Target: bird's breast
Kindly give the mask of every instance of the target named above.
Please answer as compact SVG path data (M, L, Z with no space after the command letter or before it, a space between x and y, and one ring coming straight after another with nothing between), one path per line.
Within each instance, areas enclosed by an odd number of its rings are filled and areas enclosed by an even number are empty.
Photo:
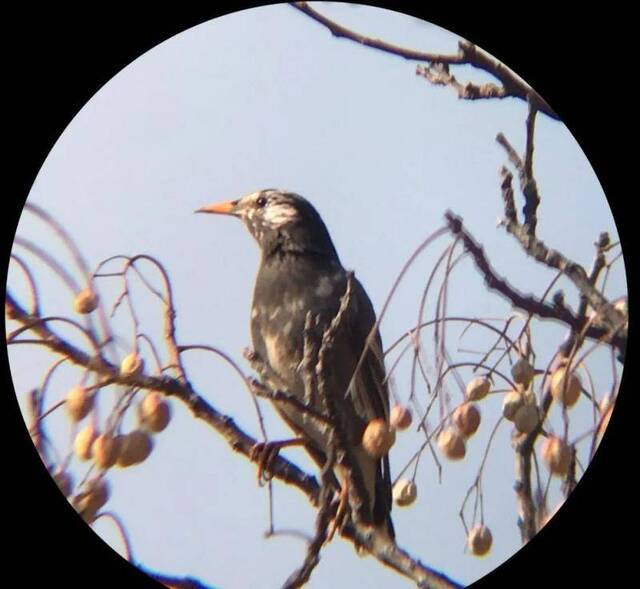
M280 378L282 382L279 388L292 389L296 389L295 384L298 378L297 370L302 358L302 351L295 345L291 338L287 337L284 333L267 332L263 334L263 338L267 361L270 367Z
M292 263L261 267L257 278L252 309L252 333L254 349L261 354L278 380L278 387L301 397L305 392L300 366L304 353L304 340L305 324L309 312L314 320L318 337L336 312L346 284L345 274L341 267L315 267L307 263Z

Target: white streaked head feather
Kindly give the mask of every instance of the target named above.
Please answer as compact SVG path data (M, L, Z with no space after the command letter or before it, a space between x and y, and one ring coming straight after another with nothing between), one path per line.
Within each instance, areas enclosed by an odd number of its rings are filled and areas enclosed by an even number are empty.
M260 214L262 222L273 230L293 222L299 219L299 214L295 207L285 200L280 200L278 197L281 191L275 190L262 190L253 192L246 195L239 200L247 205L242 208L245 217L251 221L256 214ZM263 209L256 208L255 203L262 195L269 199L267 206Z
M297 220L299 216L297 211L294 207L287 203L281 202L273 202L266 207L263 216L264 222L273 228L277 228Z

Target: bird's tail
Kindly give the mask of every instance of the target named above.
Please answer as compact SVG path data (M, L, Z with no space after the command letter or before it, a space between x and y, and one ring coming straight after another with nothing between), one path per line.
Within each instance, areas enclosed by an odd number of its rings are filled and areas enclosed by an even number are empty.
M373 519L374 525L389 536L390 540L395 540L395 531L391 517L392 501L392 492L389 461L388 456L386 455L379 461L376 475L375 492L375 498L373 506Z

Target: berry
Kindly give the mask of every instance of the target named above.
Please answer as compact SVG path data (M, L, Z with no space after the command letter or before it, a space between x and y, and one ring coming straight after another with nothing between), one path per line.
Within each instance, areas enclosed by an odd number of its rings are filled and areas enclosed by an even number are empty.
M98 295L90 288L85 288L77 294L74 300L74 308L77 313L82 314L87 314L93 312L98 306Z
M390 424L392 428L400 430L404 430L411 426L412 420L412 414L409 408L401 405L395 405L392 409L390 413Z
M451 460L459 460L463 459L466 453L466 450L464 438L455 428L450 427L443 430L438 437L438 446L444 455Z
M492 535L490 529L484 525L478 524L470 530L467 540L470 551L476 556L483 556L487 554L491 548L492 544Z
M490 390L491 384L488 378L484 377L474 377L467 385L465 393L466 400L471 401L475 401L480 400L487 396Z
M471 403L463 403L454 410L453 415L453 421L461 434L467 438L473 435L477 430L480 424L481 418L480 412L476 405Z
M378 418L370 421L364 432L362 440L362 445L367 453L374 458L379 458L387 454L395 441L395 432L387 424L384 419Z
M417 487L413 481L406 479L400 479L394 484L392 492L393 498L397 505L402 507L411 505L415 500L417 496Z

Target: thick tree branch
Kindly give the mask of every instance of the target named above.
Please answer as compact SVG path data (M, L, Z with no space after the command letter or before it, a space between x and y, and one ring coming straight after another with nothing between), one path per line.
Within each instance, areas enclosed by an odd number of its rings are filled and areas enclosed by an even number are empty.
M483 276L487 287L500 293L510 301L513 306L524 310L545 319L553 319L561 322L573 329L580 329L582 325L581 319L564 307L560 307L544 303L532 296L526 296L516 290L504 279L498 276L491 267L481 247L465 229L461 219L449 211L444 215L451 234L462 238L466 251L471 255L478 269ZM621 321L616 321L614 329L607 329L593 325L586 328L584 335L588 338L608 343L614 347L623 354L626 346L626 332ZM582 283L579 277L581 268L576 264L571 265L561 254L552 250L547 250L543 243L535 241L543 260L547 254L558 264L551 267L560 269L560 264L556 261L561 258L565 264L562 268L569 276ZM612 309L612 313L617 317L618 312ZM585 283L589 280L585 277ZM598 293L598 297L604 298Z
M335 464L335 452L331 451L322 470L322 488L320 502L320 506L316 518L316 532L314 537L308 544L307 553L304 561L301 567L292 573L285 583L282 589L294 589L304 586L308 581L313 571L320 561L320 552L328 537L328 529L332 518L336 517L337 505L331 501L333 494L331 490L332 474L333 468Z
M533 498L531 479L532 454L539 430L531 434L521 434L514 428L512 443L516 455L515 462L515 478L514 489L516 493L518 508L518 523L520 530L523 545L531 540L537 532L537 512Z
M352 539L356 545L361 546L371 553L376 559L397 572L413 580L420 589L462 589L462 586L445 575L425 565L410 555L396 544L390 542L372 529L365 533L357 529L353 525L349 525L342 531L342 536Z
M516 455L515 460L515 481L514 488L518 505L520 531L523 545L532 539L539 529L539 524L538 510L534 501L533 491L531 483L531 469L535 444L538 438L543 433L542 426L546 419L553 400L549 387L549 379L545 379L546 385L543 397L539 409L539 424L533 431L527 434L519 434L515 432L512 440L512 444ZM549 374L560 366L563 357L561 352L555 355L548 369Z

